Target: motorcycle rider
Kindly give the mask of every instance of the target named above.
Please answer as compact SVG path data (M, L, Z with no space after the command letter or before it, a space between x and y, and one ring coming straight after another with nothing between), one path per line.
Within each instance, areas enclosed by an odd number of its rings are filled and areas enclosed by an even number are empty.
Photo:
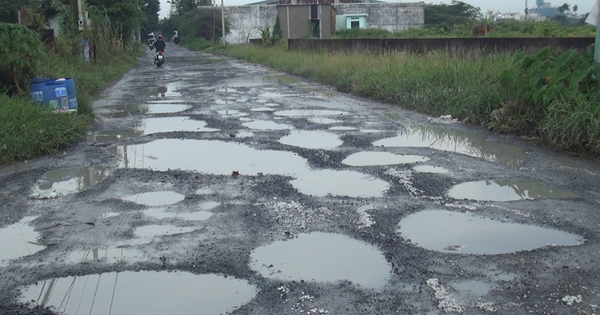
M159 33L158 38L154 44L154 47L156 52L155 56L160 50L161 52L162 50L163 54L166 47L166 43L163 41L161 33L160 35Z

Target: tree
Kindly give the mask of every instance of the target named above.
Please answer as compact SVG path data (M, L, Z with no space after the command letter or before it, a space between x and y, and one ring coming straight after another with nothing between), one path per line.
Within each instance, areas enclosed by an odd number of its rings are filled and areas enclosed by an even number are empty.
M207 6L214 6L214 2L211 0L171 0L171 5L176 7L177 14L179 15L183 15L198 8L198 7Z
M576 14L576 13L578 9L578 5L574 5L572 8L573 13Z
M159 0L145 0L145 4L144 9L145 19L142 21L141 26L143 34L146 34L154 31L159 28L159 22L158 13L160 10L160 4Z
M18 11L20 7L27 6L30 2L26 0L0 0L0 22L13 23L18 23Z
M559 7L558 6L557 12L558 10L558 14L563 15L569 12L570 10L570 5L566 3L564 3L564 4Z
M436 25L441 25L443 24L451 26L459 24L471 24L482 17L481 9L460 1L452 1L450 5L446 4L428 4L424 6L425 16L425 24Z
M179 29L183 35L185 35L197 38L203 38L209 40L215 40L222 37L221 10L219 10L216 8L197 8L181 16L179 25Z
M279 16L277 16L273 29L272 38L275 39L281 39L282 37L282 31L281 29Z

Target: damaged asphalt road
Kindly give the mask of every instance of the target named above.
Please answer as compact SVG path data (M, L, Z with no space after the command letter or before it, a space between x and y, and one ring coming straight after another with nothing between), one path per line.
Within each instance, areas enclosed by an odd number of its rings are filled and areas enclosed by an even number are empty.
M389 105L356 98L322 86L247 63L169 47L164 68L157 69L148 57L93 104L99 117L87 139L61 154L0 167L0 314L420 314L598 314L600 302L600 192L600 165L563 155L515 139L468 127L444 117L433 119Z

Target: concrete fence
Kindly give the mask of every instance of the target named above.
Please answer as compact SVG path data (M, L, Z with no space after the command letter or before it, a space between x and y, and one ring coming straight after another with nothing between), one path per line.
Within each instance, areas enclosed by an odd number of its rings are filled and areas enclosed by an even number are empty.
M571 49L582 51L595 42L595 38L591 37L540 38L430 38L408 39L288 39L288 50L322 50L341 53L362 53L366 52L375 53L399 52L422 53L435 50L444 50L454 52L477 51L477 50L492 51L507 53L513 53L520 50L524 50L529 53L534 53L544 47L552 47L559 51L565 51Z

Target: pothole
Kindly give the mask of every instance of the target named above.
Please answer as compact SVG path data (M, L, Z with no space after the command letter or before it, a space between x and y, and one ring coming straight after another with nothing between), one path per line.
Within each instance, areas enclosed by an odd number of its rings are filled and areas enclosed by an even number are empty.
M144 131L133 129L127 129L125 130L106 130L100 131L93 133L90 137L92 141L116 141L120 140L133 138L138 137L144 135Z
M192 106L184 104L166 103L162 103L160 104L134 104L114 105L110 105L102 107L102 109L109 109L112 111L108 114L116 112L127 113L131 115L142 114L162 114L182 112L192 108Z
M402 133L395 137L380 140L373 143L374 146L395 147L419 147L457 153L469 156L476 157L514 167L521 166L528 158L524 151L515 146L487 141L484 137L466 132L450 129L436 128L420 126L412 126Z
M483 281L473 280L467 280L465 281L456 282L450 284L453 288L459 291L471 294L477 296L484 296L489 293L491 289L491 285Z
M37 218L34 216L28 216L23 218L18 222L0 229L0 267L4 267L8 265L10 260L17 259L25 256L32 255L39 251L43 250L46 246L36 245L39 235L29 223Z
M336 131L348 131L357 130L357 128L356 127L344 126L333 126L335 127L330 127L329 130Z
M341 162L346 165L355 166L364 166L383 165L406 164L410 164L429 161L429 158L423 156L411 155L404 155L394 154L386 152L361 152L350 155Z
M219 131L219 129L207 128L207 123L203 121L193 120L186 117L161 117L157 118L151 118L143 119L141 123L135 129L143 132L144 135L172 132L214 132Z
M271 112L276 110L275 108L269 107L259 107L250 109L252 112Z
M143 144L118 147L116 151L121 157L120 168L141 168L165 171L172 169L179 169L219 175L231 175L233 171L237 171L242 175L255 175L259 173L270 174L292 175L307 170L307 160L294 153L286 151L258 150L239 143L205 140L186 140L162 139Z
M140 314L149 315L182 314L214 315L233 311L253 299L258 292L257 288L246 281L214 274L207 274L199 275L185 272L125 271L73 277L58 278L40 281L36 284L23 288L21 302L26 303L31 303L36 306L47 307L60 314L74 315L79 314L83 311L87 314Z
M37 183L33 190L32 198L37 198L50 197L50 195L58 196L80 192L94 185L109 176L109 172L106 168L98 166L91 166L89 167L80 167L60 169L47 172Z
M449 170L445 168L439 166L425 165L418 165L413 167L414 172L423 173L443 174L445 174L449 173Z
M582 197L567 190L551 188L535 182L525 182L509 180L484 180L480 181L462 183L454 186L448 191L448 196L455 199L466 199L482 201L509 201L522 200L545 199L576 199Z
M296 281L300 280L322 282L351 281L363 287L371 289L379 289L386 285L390 277L391 267L380 250L369 244L338 234L316 232L308 234L299 234L296 238L285 241L278 241L271 244L254 249L251 253L251 268L257 271L265 277L279 280Z
M242 87L253 87L273 85L288 84L294 83L299 81L298 79L285 75L274 75L270 76L258 76L240 77L221 81L219 84L221 86L225 86L237 88Z
M109 212L101 214L101 217L104 218L108 218L115 217L120 215L120 213L116 212Z
M331 149L343 144L343 140L339 139L338 135L326 132L321 131L301 130L292 130L289 135L283 137L278 141L283 144L299 147L310 149Z
M340 123L341 121L325 117L311 117L307 118L307 121L317 124L331 124Z
M238 110L219 110L217 111L219 115L229 117L244 117L249 115L248 113L242 112Z
M243 126L247 127L251 129L262 130L281 130L292 129L292 126L284 124L280 124L272 121L264 120L253 120L255 121L251 121L243 123Z
M454 212L443 210L426 210L409 215L400 222L397 232L405 239L410 239L412 243L426 249L440 252L462 254L502 254L530 250L547 246L571 246L580 245L583 241L582 237L574 234L536 226L521 224L500 222L470 214Z
M149 192L132 195L123 199L125 200L148 206L163 206L175 204L185 199L184 195L175 192L169 191L160 191L156 192Z
M273 113L278 116L291 117L308 117L312 116L316 117L325 116L339 116L348 115L348 112L342 111L333 110L311 109L296 109L292 110L283 110Z
M323 170L317 171L310 171L298 174L296 179L291 181L292 185L304 194L322 197L326 196L330 194L336 196L362 197L366 198L375 197L382 197L385 192L390 188L388 183L372 176L357 172L351 171Z

